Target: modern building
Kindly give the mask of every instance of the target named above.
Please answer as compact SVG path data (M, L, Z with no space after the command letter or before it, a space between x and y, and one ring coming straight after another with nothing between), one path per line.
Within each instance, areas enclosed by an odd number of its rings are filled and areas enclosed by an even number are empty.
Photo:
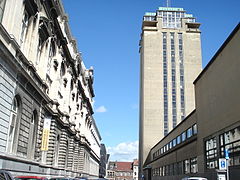
M106 149L105 144L101 144L100 149L100 162L99 173L99 177L102 178L106 177L107 167L108 162L109 154L108 155Z
M240 91L240 85L239 81L240 77L240 53L239 49L240 39L240 25L239 23L230 35L198 77L194 80L196 108L166 136L155 145L151 149L144 166L144 176L146 180L178 180L187 176L195 176L205 177L210 180L215 179L226 179L226 158L228 153L229 158L228 162L229 166L229 180L238 180L240 176L240 96L238 95Z
M139 137L139 172L142 177L142 167L151 148L161 139L165 136L193 110L195 106L194 91L193 81L201 71L201 54L200 25L191 14L187 14L183 8L161 7L155 12L149 12L144 15L142 25L142 29L139 52L140 52L141 65L140 76L140 114Z
M68 23L68 19L65 13L61 0L49 0L45 1L37 0L20 0L16 1L2 0L0 2L0 168L11 171L13 175L38 175L82 177L88 177L90 178L99 177L100 147L101 137L93 117L93 100L94 96L93 81L93 68L87 69L82 60L81 53L77 50L76 40L72 37Z

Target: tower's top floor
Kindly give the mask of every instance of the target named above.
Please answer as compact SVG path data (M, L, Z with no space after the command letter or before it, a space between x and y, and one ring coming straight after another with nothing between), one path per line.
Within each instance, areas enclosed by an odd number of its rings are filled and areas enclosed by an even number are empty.
M191 14L187 14L185 10L183 8L169 7L159 7L157 11L155 12L146 12L143 18L143 26L154 23L161 22L161 28L172 28L177 29L184 28L184 24L187 23L191 24L193 26L194 24L196 29L197 28L201 25L198 23L196 23L196 18ZM184 21L185 23L182 22Z

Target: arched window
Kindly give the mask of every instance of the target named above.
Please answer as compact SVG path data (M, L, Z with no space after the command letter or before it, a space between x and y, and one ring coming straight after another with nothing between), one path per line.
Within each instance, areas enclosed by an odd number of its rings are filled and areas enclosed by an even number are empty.
M41 55L43 44L44 43L41 37L39 37L37 49L36 60L36 64L38 65L40 61Z
M9 124L8 139L7 152L12 153L16 153L16 147L18 134L17 131L19 122L18 124L18 122L20 114L20 99L16 96L15 95L13 102L11 110L10 120Z
M34 110L32 114L29 126L29 130L28 147L28 158L33 159L34 159L36 146L37 140L38 124L38 114L36 110Z
M60 75L61 77L65 75L66 71L66 68L64 62L61 63Z
M47 74L51 75L50 74L50 70L52 62L52 60L56 53L56 46L54 40L55 39L51 39L51 41L50 45L48 58L47 69Z
M29 22L29 14L25 9L22 20L22 24L20 38L20 46L22 46L22 45L25 40L28 26Z

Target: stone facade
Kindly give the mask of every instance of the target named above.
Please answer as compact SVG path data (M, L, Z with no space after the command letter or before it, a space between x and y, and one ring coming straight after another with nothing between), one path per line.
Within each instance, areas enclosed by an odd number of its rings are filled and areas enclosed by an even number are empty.
M13 175L31 174L52 175L95 177L99 177L100 147L101 137L93 117L93 99L94 95L93 84L94 79L93 74L93 68L87 69L84 64L80 53L77 48L76 41L71 34L68 23L68 18L64 11L61 0L54 1L54 0L43 1L39 0L21 0L17 1L9 0L3 0L0 4L0 121L0 168L12 171Z

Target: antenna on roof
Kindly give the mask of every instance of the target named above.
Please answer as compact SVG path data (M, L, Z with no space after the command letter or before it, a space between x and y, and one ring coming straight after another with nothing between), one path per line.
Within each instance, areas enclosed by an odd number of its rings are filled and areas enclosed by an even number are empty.
M171 6L171 0L165 0L167 1L166 4L167 2L167 7Z

